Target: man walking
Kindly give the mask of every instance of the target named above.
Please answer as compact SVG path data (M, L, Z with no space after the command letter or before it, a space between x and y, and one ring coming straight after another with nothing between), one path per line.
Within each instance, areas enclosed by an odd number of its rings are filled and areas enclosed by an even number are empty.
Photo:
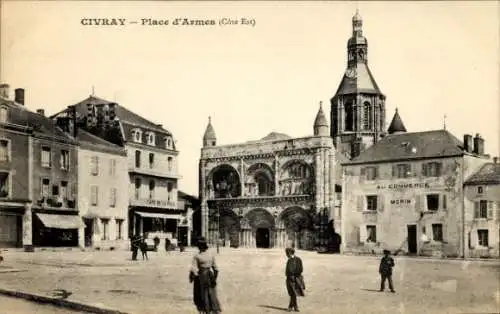
M305 288L304 282L302 274L303 270L303 267L301 259L295 255L295 250L292 248L286 248L285 252L288 259L286 266L286 283L287 291L290 297L290 301L287 312L291 312L293 309L295 312L299 312L297 301L297 296L304 296L304 292Z
M381 276L381 283L380 292L383 292L385 289L385 282L387 278L389 285L390 290L393 294L395 291L393 286L392 275L392 269L395 265L393 258L390 255L390 251L384 249L383 254L384 252L384 258L383 256L380 262L379 271L379 272Z

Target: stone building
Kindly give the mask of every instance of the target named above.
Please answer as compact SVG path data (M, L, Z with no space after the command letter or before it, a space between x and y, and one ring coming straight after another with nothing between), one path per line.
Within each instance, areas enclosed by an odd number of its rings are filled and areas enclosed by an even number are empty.
M9 227L1 230L8 230L7 242L13 245L20 246L20 224L19 215L23 215L22 224L22 244L26 250L31 250L35 247L52 246L78 246L78 229L83 224L78 216L78 208L76 203L77 193L76 187L77 181L77 144L73 137L65 132L44 115L44 111L40 109L35 113L28 110L24 103L24 89L18 88L15 92L15 101L8 101L8 92L4 93L2 100L1 114L3 121L2 133L9 137L4 142L8 144L6 151L8 162L4 163L3 168L8 175L4 181L6 199L12 198L8 203L10 217L5 224ZM14 230L17 230L18 237L14 238ZM14 204L24 204L22 209Z
M330 209L334 208L335 178L332 172L335 168L336 158L332 140L328 133L328 124L320 106L314 124L314 135L301 138L292 138L284 134L274 132L259 140L239 144L225 145L217 145L217 139L210 118L204 136L199 165L200 175L200 192L202 233L212 244L219 240L223 245L237 247L282 247L293 245L299 248L312 248L323 239L321 228L325 229L331 215Z
M488 161L489 156L484 154L484 140L477 135L474 139L474 144L471 135L465 135L463 143L446 130L439 130L419 132L407 132L397 111L388 130L389 134L351 160L343 164L343 185L342 246L343 252L379 252L385 248L398 252L423 255L442 254L449 256L463 256L465 248L464 231L464 201L463 185L466 179L482 165Z
M500 165L497 158L494 158L494 162L485 164L475 173L465 181L464 188L465 197L464 201L465 209L465 236L466 240L465 257L500 257L499 247L500 239Z
M128 167L126 151L121 147L106 141L81 129L77 129L76 137L79 146L78 153L78 203L79 213L85 224L79 231L79 246L104 249L115 248L126 248L128 244L128 198L129 182Z
M179 208L177 201L178 182L179 176L177 164L178 153L173 135L159 124L154 123L140 116L120 105L91 95L82 101L68 108L54 117L72 112L77 127L103 139L124 148L127 154L128 184L128 198L129 202L128 215L128 236L139 234L146 237L148 243L152 244L154 238L158 238L162 246L165 238L170 238L172 243L176 243L179 223L182 219L183 208Z

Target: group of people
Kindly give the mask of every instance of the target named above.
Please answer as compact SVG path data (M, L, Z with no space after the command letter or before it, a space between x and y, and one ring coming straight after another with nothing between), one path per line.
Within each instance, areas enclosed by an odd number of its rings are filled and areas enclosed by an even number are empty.
M200 314L216 314L221 312L221 308L216 289L219 272L215 258L215 256L208 251L208 245L205 238L198 239L198 246L199 252L193 257L192 264L189 274L189 282L193 284L193 298L195 306ZM295 250L292 248L286 248L285 253L288 259L285 267L286 287L290 299L287 311L290 312L294 311L299 312L297 297L304 297L306 288L303 275L303 264L301 259L295 255ZM384 249L384 255L380 261L379 270L381 277L381 282L380 291L384 291L386 279L389 283L390 292L395 292L392 280L392 270L395 265L394 259L390 255L390 251Z

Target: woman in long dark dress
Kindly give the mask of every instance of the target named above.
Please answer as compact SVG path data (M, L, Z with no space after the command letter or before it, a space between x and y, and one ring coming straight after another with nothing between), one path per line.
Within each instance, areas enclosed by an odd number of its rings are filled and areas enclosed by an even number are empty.
M205 240L201 238L198 242L199 253L194 256L190 273L190 280L193 284L193 300L199 312L205 314L220 313L221 311L216 291L216 283L219 272L215 261L215 257L208 251L208 246Z

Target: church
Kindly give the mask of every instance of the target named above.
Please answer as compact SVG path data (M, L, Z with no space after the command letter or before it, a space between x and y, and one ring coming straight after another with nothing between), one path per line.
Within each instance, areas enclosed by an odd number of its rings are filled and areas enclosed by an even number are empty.
M463 143L444 129L421 132L407 132L397 109L388 128L386 124L386 98L377 84L368 64L368 41L363 35L363 20L357 11L352 20L352 34L347 43L347 67L336 92L330 101L330 126L326 119L321 104L313 126L313 135L295 139L280 133L271 133L260 140L230 145L218 145L214 128L210 119L204 135L199 166L199 182L202 233L210 242L235 247L292 247L332 252L375 253L385 248L412 254L432 254L446 250L453 255L463 255L467 241L464 235L463 220L463 181L490 158L484 152L484 140L479 136L465 135Z

